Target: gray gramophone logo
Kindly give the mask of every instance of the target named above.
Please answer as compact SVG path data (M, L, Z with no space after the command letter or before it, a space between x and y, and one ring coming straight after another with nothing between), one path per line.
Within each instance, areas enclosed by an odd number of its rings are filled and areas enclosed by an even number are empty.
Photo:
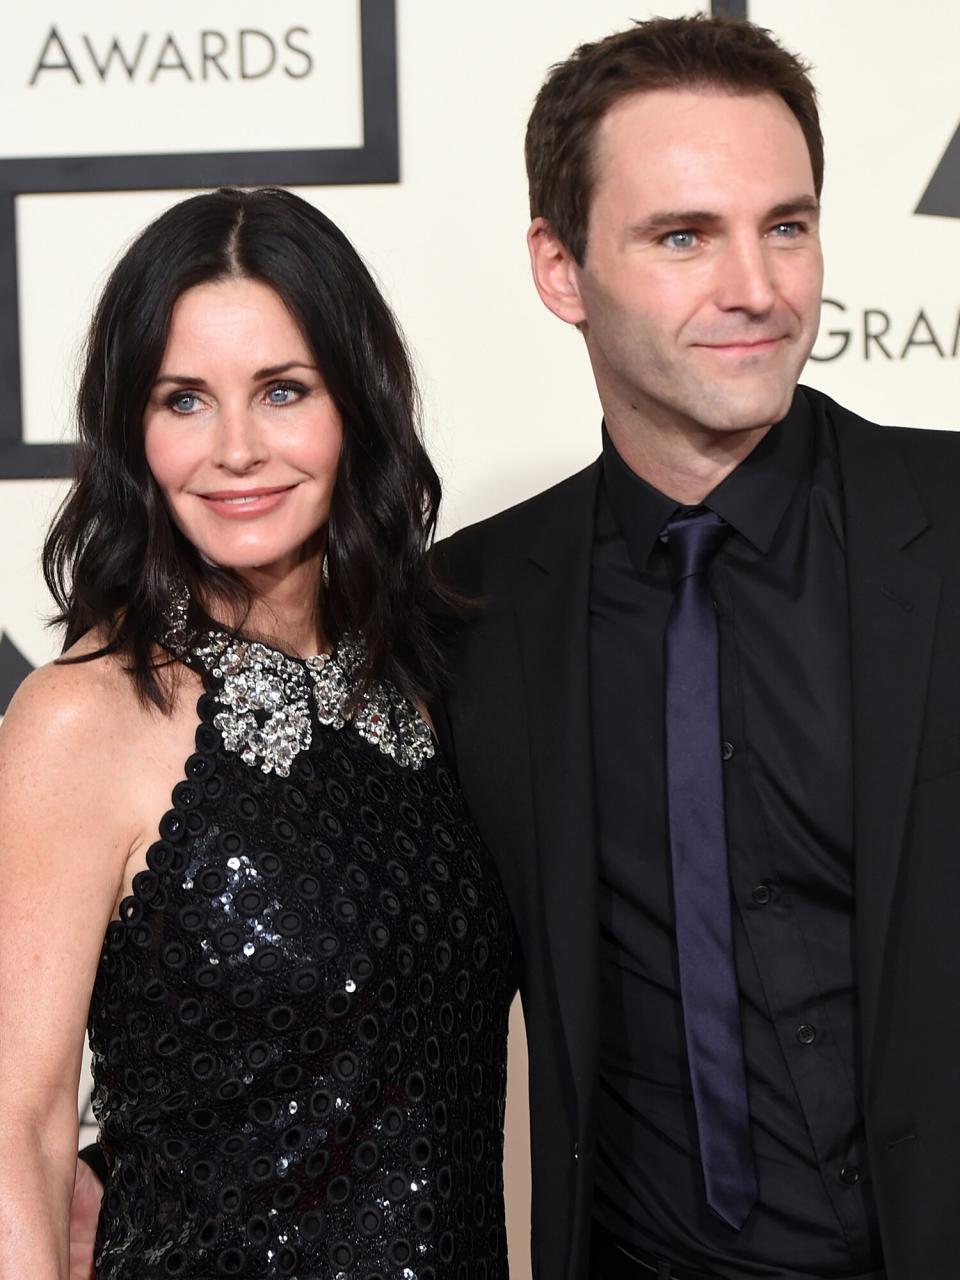
M960 125L949 144L915 211L918 214L946 217L960 218Z
M960 218L960 126L958 126L935 172L914 211L921 215ZM749 17L749 0L712 0L711 8L712 14L743 18Z
M33 669L31 664L15 645L8 635L0 633L0 716L5 711L18 685Z

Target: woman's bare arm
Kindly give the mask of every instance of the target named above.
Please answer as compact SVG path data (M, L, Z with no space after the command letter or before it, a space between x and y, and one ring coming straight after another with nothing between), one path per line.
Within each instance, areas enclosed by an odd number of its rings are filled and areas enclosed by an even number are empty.
M115 907L129 850L129 827L125 828L124 780L130 772L129 694L112 666L100 661L79 666L46 667L31 675L14 698L0 731L0 1280L65 1280L69 1273L68 1219L76 1166L78 1084L89 1001L105 929Z

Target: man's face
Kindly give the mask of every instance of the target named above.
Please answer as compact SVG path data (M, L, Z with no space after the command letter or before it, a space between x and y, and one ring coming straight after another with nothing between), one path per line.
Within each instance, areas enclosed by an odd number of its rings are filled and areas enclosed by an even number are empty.
M768 426L784 416L817 333L822 284L822 258L818 232L818 209L807 146L798 122L778 95L735 96L714 91L657 91L630 96L611 109L598 127L595 154L596 175L584 265L572 267L580 314L565 316L582 325L606 413L628 425L729 432Z

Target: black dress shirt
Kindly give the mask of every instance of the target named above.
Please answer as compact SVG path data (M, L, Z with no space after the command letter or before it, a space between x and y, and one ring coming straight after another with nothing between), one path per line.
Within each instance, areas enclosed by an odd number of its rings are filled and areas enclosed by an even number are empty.
M603 479L597 508L590 606L590 670L600 857L600 1084L595 1220L627 1246L718 1277L847 1278L880 1275L882 1263L862 1120L855 961L849 648L842 492L832 431L798 391L791 412L703 502L733 529L708 574L718 611L725 802L734 939L759 1200L739 1234L706 1209L683 1031L674 929L664 770L664 632L674 596L659 531L681 508L630 471L604 433Z

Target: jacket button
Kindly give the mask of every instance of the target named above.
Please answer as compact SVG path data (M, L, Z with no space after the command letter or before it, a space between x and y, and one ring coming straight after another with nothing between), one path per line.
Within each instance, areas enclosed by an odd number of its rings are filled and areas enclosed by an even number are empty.
M809 1024L801 1024L796 1031L796 1037L800 1044L805 1045L810 1045L815 1041L817 1032L814 1027Z
M767 905L770 901L772 896L770 888L765 884L759 884L752 890L752 898L754 903L759 906Z
M854 1185L858 1183L861 1177L861 1172L858 1166L852 1165L847 1165L842 1168L840 1172L840 1177L843 1182L848 1185Z
M723 761L728 761L732 759L735 753L734 745L728 741L724 741L721 748Z

